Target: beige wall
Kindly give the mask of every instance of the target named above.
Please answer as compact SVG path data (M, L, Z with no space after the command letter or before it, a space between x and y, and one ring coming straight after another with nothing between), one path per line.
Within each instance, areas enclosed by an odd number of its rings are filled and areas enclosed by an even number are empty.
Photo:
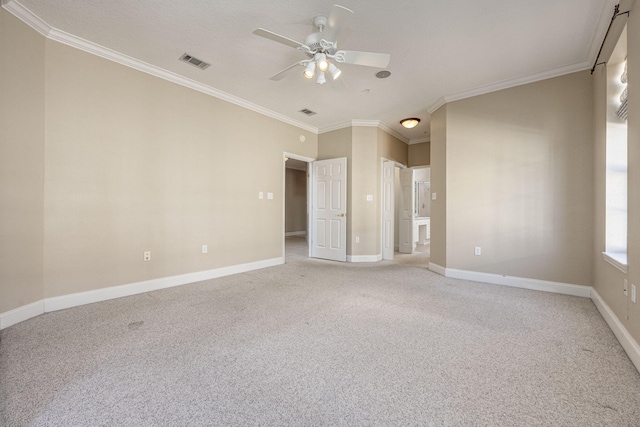
M1 105L1 226L0 313L46 298L146 280L282 257L283 228L283 151L313 158L317 156L317 135L220 100L46 39L0 9L0 54L12 61L2 61L0 71ZM258 191L274 193L274 200L258 199ZM142 262L142 252L150 249L152 261ZM201 254L201 245L208 244L208 254ZM304 135L307 141L301 145L299 135ZM238 169L239 158L245 167Z
M594 118L595 200L595 220L594 225L595 242L593 250L594 287L636 341L640 343L640 301L635 304L631 302L630 295L625 296L623 292L623 282L626 278L629 284L640 286L640 92L637 87L640 80L640 16L636 13L631 13L627 25L628 89L629 93L627 126L628 132L628 271L626 275L605 261L601 253L605 250L605 201L606 165L605 160L607 109L607 67L600 66L596 68L593 78Z
M313 134L218 99L148 75L52 41L47 41L45 207L45 297L53 296L280 257L282 253L283 180L282 155L284 151L311 157L316 157L317 136ZM274 193L274 200L258 199L258 191ZM152 262L142 262L142 252L152 251ZM208 254L201 254L202 244L208 244ZM307 138L303 145L298 141L301 133ZM238 169L239 158L244 166Z
M43 296L43 247L44 147L45 45L44 38L0 7L0 91L0 313L41 300Z
M435 192L436 200L432 198L431 207L431 229L430 262L441 267L447 266L447 157L447 115L448 105L444 105L431 115L431 141L430 145L431 165L431 185L432 197Z
M377 130L378 152L379 156L387 160L392 160L404 165L408 165L409 159L409 152L407 144L379 128Z
M593 245L593 203L592 98L590 73L585 71L453 102L446 106L446 175L447 207L446 266L450 268L576 284L592 285L591 253ZM482 256L474 256L474 246L482 247ZM433 167L441 159L434 156Z
M307 175L306 171L287 168L285 172L285 232L306 232L307 228Z
M408 146L408 167L430 165L430 142L423 142L425 143L412 144Z
M320 134L318 141L318 159L325 159L343 157L347 157L347 185L348 191L347 200L347 255L354 257L374 257L381 254L381 207L380 202L382 171L382 159L393 160L406 165L408 153L406 144L377 127L365 126L354 126ZM367 195L373 196L373 201L367 201ZM360 243L354 243L357 236Z

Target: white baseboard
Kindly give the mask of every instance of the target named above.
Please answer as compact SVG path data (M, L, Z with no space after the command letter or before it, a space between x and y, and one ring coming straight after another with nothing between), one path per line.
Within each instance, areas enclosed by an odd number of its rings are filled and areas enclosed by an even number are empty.
M255 270L284 264L284 258L280 257L271 259L209 270L133 283L49 298L0 314L0 330L17 323L44 313L117 298L168 288Z
M382 260L382 254L377 254L379 255L347 255L347 262L359 263L370 262L377 262Z
M437 264L429 262L428 267L429 270L446 277L446 269L443 267Z
M640 346L636 340L630 335L628 331L615 314L594 288L591 293L591 298L600 313L618 340L637 370L640 371Z
M285 232L285 237L296 236L306 236L307 234L307 232L305 231L297 231L293 232Z
M45 312L44 300L40 300L33 303L19 307L15 309L0 314L0 330L7 328L15 324L42 314Z
M590 298L592 289L590 286L578 285L565 283L519 277L463 270L448 268L444 268L435 264L429 263L429 269L444 276L459 279L500 285L520 288L548 292L577 296L586 298Z

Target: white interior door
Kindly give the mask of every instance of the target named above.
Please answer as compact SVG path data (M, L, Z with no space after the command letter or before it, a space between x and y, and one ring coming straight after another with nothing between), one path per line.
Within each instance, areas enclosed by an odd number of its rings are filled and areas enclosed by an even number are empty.
M402 190L401 195L401 199L399 225L399 252L404 253L412 253L414 248L414 238L413 234L414 224L414 204L415 190L414 173L413 169L408 168L400 170L400 182Z
M311 257L340 261L346 261L346 203L347 199L346 188L347 173L346 168L346 157L312 162L312 216Z
M391 161L384 161L383 166L382 205L382 259L393 260L394 256L394 243L395 239L394 232L395 227L394 218L395 205L394 198L394 179L395 163Z

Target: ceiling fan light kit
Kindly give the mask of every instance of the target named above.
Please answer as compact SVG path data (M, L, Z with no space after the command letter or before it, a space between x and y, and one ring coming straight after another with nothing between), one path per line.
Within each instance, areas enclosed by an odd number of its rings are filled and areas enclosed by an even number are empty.
M353 51L337 50L338 42L353 14L351 10L338 5L334 5L328 18L323 16L316 16L312 21L318 31L307 36L304 44L262 28L256 29L253 33L257 35L297 49L306 54L309 59L301 61L286 68L270 78L272 80L279 80L284 77L284 73L298 65L305 66L304 77L310 79L314 77L317 67L318 73L316 82L323 85L326 81L324 73L328 71L334 80L341 76L341 71L330 59L335 62L380 68L386 68L390 60L390 55L380 53Z
M415 127L419 124L420 120L419 118L407 118L400 121L400 124L404 127L408 129L411 129Z

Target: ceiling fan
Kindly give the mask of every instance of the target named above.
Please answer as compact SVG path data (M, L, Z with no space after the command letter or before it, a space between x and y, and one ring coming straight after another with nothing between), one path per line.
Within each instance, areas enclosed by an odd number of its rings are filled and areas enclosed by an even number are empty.
M258 28L253 33L259 36L278 42L297 49L305 53L308 58L293 64L271 77L271 80L281 80L290 69L299 66L305 67L304 76L310 79L316 76L316 82L323 85L326 81L325 75L327 71L334 80L340 76L341 71L331 60L339 63L359 65L380 68L386 68L390 60L390 54L356 51L338 50L338 43L347 33L346 27L353 14L351 10L339 5L334 5L328 18L324 16L318 16L313 19L313 24L319 30L307 36L304 43L299 42L262 28Z

